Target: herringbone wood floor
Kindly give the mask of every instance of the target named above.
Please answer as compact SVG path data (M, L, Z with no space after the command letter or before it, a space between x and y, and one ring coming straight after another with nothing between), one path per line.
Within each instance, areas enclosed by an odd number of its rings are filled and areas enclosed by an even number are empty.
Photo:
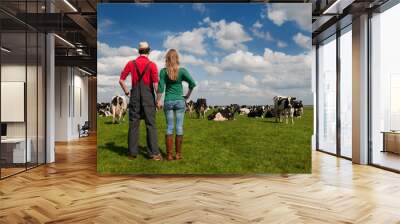
M96 175L96 139L92 137L81 141L57 145L57 163L40 167L10 178L0 181L0 223L173 223L374 223L400 223L400 175L368 166L351 165L351 162L318 152L313 152L313 175L275 175L228 177L172 177L102 176Z

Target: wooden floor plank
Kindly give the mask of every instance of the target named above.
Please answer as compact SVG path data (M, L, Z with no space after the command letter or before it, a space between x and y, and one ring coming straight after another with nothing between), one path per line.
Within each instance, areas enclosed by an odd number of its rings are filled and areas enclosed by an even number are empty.
M400 223L400 175L372 167L355 165L348 161L318 152L313 152L313 175L270 175L214 177L210 176L168 177L121 176L115 175L103 176L96 174L96 137L90 137L75 142L56 144L56 163L42 166L0 181L0 223Z

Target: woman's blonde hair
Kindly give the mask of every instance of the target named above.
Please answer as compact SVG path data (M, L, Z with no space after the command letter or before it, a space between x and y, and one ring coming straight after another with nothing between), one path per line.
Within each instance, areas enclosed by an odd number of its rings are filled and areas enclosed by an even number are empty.
M175 49L171 49L167 52L166 56L165 65L169 79L174 81L177 80L179 68L179 58L178 53Z

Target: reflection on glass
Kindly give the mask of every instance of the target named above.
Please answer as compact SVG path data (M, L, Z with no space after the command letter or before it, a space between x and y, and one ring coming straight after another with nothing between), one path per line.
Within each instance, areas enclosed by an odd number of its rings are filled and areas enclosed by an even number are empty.
M22 33L1 33L1 45L9 50L10 52L2 51L1 64L1 122L6 130L2 137L1 144L1 160L2 169L1 171L2 177L8 176L25 170L26 162L30 162L31 156L31 152L29 146L26 141L26 121L24 115L26 80L26 34L21 32Z
M371 101L371 117L372 123L371 127L372 141L372 163L393 169L400 170L400 110L399 106L400 86L400 65L398 55L400 51L400 33L393 27L397 27L400 20L400 5L397 5L382 13L374 15L372 22L372 54Z
M36 32L27 32L27 51L28 55L27 68L27 90L26 101L27 105L26 109L27 117L27 138L28 148L31 151L30 156L31 157L27 165L28 168L33 167L37 165L37 149L38 151L37 142L37 83L37 79L38 69L37 65L38 61L38 51L37 47L38 37Z
M38 99L37 97L38 105L37 103L38 111L38 135L37 137L38 141L37 145L38 149L38 155L37 159L39 164L45 163L45 61L46 57L45 50L45 35L39 32L38 39L39 37L38 44L38 75L37 79L38 85L37 89L38 91Z
M340 110L341 132L341 155L350 158L352 157L352 37L351 26L342 31L343 33L340 38Z
M332 153L336 153L336 43L335 36L334 36L318 47L318 53L318 101L318 146L320 150L326 151Z

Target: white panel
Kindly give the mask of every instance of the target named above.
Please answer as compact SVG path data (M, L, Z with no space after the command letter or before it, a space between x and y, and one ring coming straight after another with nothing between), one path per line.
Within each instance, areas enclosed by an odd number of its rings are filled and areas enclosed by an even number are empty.
M24 86L24 82L1 82L1 122L24 122L24 92L25 94Z
M391 130L400 130L400 102L399 98L400 94L400 74L392 74L391 77L391 81L390 86L391 84L390 93L391 102L390 105L390 122Z

